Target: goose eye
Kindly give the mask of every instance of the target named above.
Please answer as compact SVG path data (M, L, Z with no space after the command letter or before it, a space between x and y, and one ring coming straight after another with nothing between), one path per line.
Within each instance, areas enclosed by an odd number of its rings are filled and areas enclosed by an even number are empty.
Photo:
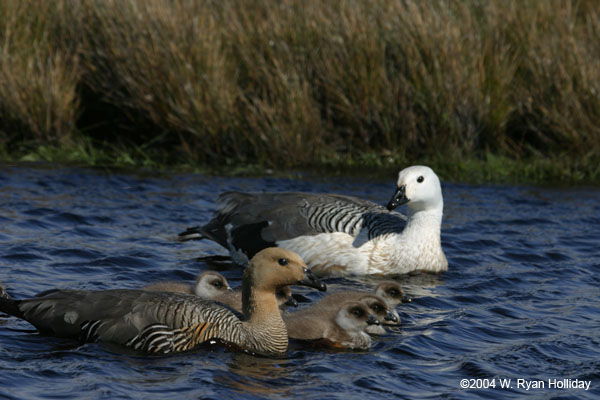
M353 309L352 312L352 314L358 317L362 316L362 311L358 309Z
M278 259L278 261L279 265L284 266L288 265L288 260L285 258L282 258Z
M419 176L417 179L417 180L418 183L422 183L424 181L424 177L423 176Z

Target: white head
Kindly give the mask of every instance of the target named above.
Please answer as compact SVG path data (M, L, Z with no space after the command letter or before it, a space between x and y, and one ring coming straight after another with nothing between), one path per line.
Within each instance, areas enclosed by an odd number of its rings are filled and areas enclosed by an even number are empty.
M387 206L390 211L402 204L407 204L410 211L414 213L419 211L436 210L443 211L443 201L440 180L431 168L424 166L411 166L400 171L397 183L397 190Z
M200 274L197 279L194 288L194 293L199 297L205 299L214 299L231 289L225 277L217 272L211 271L207 271Z

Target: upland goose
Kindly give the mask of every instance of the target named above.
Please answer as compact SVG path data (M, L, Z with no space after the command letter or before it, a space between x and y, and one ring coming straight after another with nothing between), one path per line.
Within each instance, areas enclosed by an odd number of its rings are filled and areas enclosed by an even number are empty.
M304 285L324 290L326 286L316 278L297 254L281 248L268 248L258 253L253 257L244 273L242 284L243 321L225 305L186 294L123 289L99 291L51 290L29 299L17 300L0 298L0 311L26 320L44 334L62 337L78 338L83 341L112 342L150 353L166 353L190 350L203 343L222 342L229 346L253 353L268 355L280 355L286 351L288 344L287 331L278 308L275 292L275 288L286 285Z
M229 250L234 262L242 265L257 252L266 247L276 246L286 248L298 253L318 276L334 276L376 274L393 275L417 271L440 272L447 270L447 260L441 246L440 233L443 209L443 200L440 182L433 170L425 166L411 166L400 171L396 191L386 208L366 200L344 195L283 192L250 193L227 192L220 195L216 216L204 226L190 228L178 235L181 240L210 238ZM408 217L391 210L403 204L407 204Z
M144 290L173 292L189 294L193 294L203 299L218 301L227 305L239 312L242 312L242 293L241 288L232 289L227 280L223 275L215 271L207 271L200 273L194 285L185 283L168 281L154 283L147 285L142 288ZM276 288L276 295L279 307L284 310L286 306L297 307L298 303L292 296L290 285Z
M368 307L370 313L382 323L377 325L372 325L367 328L366 332L370 334L381 335L386 333L385 328L380 324L395 325L400 324L400 320L394 309L390 309L383 299L373 293L363 292L353 292L344 291L331 293L315 303L313 307L323 308L321 309L330 308L338 309L343 304L349 302L358 302L363 304Z
M225 293L231 289L226 278L220 273L213 271L206 271L199 274L193 286L187 283L169 281L152 283L143 287L143 290L173 292L189 294L193 294L201 298L214 300L217 297Z
M348 349L365 350L369 349L371 345L371 337L365 332L370 325L379 325L379 321L372 315L364 304L359 302L347 302L335 308L327 307L323 308L316 304L296 312L284 314L284 319L288 332L289 337L293 339L317 341L331 347Z
M395 315L398 316L396 309L397 305L401 303L411 301L404 296L402 289L398 282L392 281L383 281L376 286L375 290L375 294L382 298L386 303L390 309L394 310Z

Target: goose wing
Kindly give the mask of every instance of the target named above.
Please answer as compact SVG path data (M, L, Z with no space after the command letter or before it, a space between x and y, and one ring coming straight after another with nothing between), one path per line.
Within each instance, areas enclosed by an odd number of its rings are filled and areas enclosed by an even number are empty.
M194 230L226 247L232 246L251 251L274 245L279 241L291 239L301 236L323 233L343 232L356 237L364 227L370 237L383 233L401 232L404 227L406 219L403 215L389 211L384 207L369 201L349 196L330 194L318 194L291 192L257 193L225 192L219 198L220 205L216 217L203 227L191 228L180 235L189 234Z
M84 291L64 290L55 290L43 296L18 301L18 307L23 317L42 332L62 337L78 338L83 341L101 341L118 343L144 351L162 353L187 350L212 338L234 341L240 333L238 317L228 309L213 302L182 294L131 290Z

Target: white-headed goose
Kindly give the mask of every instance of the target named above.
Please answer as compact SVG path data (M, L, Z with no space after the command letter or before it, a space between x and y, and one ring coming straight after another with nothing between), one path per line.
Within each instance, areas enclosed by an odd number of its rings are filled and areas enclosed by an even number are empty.
M366 200L343 195L284 192L247 193L237 192L228 192L221 194L215 217L204 226L191 228L180 234L181 240L208 238L228 249L234 262L241 264L265 247L278 246L297 252L318 276L380 274L402 274L416 271L441 272L447 270L447 260L441 246L440 233L443 209L443 200L440 182L433 170L425 166L411 166L400 171L395 194L389 202L387 208ZM407 204L407 217L392 210L403 204Z

